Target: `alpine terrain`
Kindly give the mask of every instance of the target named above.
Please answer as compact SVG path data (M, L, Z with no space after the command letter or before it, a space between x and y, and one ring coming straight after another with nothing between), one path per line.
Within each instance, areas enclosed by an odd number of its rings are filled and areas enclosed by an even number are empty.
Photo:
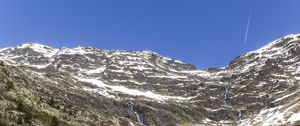
M132 126L226 126L236 125L243 126L265 126L276 125L289 126L300 126L300 34L292 34L276 40L257 50L240 55L230 62L228 66L223 68L210 68L206 70L198 70L195 66L165 57L150 51L140 51L104 50L91 47L62 48L58 49L36 43L27 43L14 47L1 48L0 56L0 126L14 126L18 125L31 126Z

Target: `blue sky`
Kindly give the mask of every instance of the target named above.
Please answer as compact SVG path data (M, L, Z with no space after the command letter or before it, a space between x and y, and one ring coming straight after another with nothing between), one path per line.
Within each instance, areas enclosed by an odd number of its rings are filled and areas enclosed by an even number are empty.
M300 0L84 0L50 0L46 1L36 0L0 0L0 47L11 46L23 43L27 41L33 41L48 45L55 47L72 47L80 45L87 45L105 49L138 50L152 50L165 56L195 65L199 68L218 67L226 66L233 58L247 51L256 49L279 37L293 33L299 33L300 27ZM253 15L249 32L249 38L245 48L243 46L243 42L249 10L253 5Z

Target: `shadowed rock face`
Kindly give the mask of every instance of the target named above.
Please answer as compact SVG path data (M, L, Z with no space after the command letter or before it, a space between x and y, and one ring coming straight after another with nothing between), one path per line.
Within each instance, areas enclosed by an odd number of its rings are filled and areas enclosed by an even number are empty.
M257 50L238 56L225 68L211 68L207 70L198 70L195 66L167 58L150 51L125 51L117 50L111 51L98 49L91 47L62 48L57 49L35 43L27 43L19 46L6 48L0 50L1 65L0 70L1 79L0 84L1 93L0 102L1 109L0 116L0 124L14 125L18 123L24 125L53 125L57 123L61 125L145 125L237 125L241 125L284 124L291 124L295 122L295 113L299 113L300 106L299 102L300 56L300 35L288 35L269 44ZM280 113L282 117L277 117L273 113Z

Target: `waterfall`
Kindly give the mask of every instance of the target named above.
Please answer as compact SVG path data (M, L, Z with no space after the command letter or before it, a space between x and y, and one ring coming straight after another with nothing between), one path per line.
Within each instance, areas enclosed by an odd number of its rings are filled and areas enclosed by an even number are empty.
M229 91L227 87L225 87L224 100L226 106L228 99L229 101L229 96L228 95Z
M240 109L238 111L238 117L240 121L242 117L242 113Z
M242 113L240 109L238 109L238 119L237 124L240 125L242 121L241 122L242 118Z
M143 124L143 122L139 114L135 111L134 112L134 113L138 122L138 123Z
M144 122L142 117L137 111L137 107L131 102L126 102L127 106L128 104L128 109L135 115L136 119L136 120L139 124L144 125Z

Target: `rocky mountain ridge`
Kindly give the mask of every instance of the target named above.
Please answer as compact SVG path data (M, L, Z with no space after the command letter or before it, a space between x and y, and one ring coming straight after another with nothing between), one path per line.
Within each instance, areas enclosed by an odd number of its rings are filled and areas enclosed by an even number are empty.
M11 125L19 124L26 125L52 125L56 122L60 125L160 125L246 125L294 125L300 118L300 90L299 85L300 73L300 34L292 34L276 40L257 50L241 55L234 59L226 68L213 68L206 70L198 70L195 66L171 59L150 51L124 51L118 50L110 51L89 47L63 48L57 49L36 43L27 43L14 47L8 47L0 50L0 58L2 62L2 71L0 84L2 92L0 102L3 110L0 114L0 123ZM31 113L20 108L20 104L35 111ZM10 108L8 104L16 107ZM32 116L28 120L28 115Z

